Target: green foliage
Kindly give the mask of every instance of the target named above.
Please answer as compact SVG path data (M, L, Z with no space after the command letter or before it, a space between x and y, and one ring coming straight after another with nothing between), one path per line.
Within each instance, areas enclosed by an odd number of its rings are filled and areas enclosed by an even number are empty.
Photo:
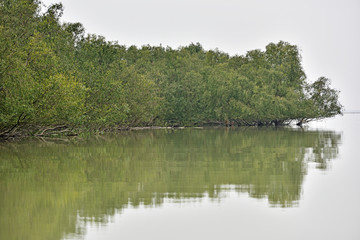
M63 31L59 22L62 5L52 5L44 16L39 14L40 4L36 1L28 1L16 0L14 1L4 1L1 6L1 20L0 24L1 36L0 52L2 61L0 67L1 80L0 109L0 127L5 128L21 122L33 124L57 124L61 123L72 124L80 122L84 111L85 88L73 74L69 67L65 68L63 64L68 56L64 53L73 51L73 49L64 46L69 44L69 34Z
M307 83L305 74L301 65L301 57L298 47L282 41L268 44L264 52L258 49L250 51L244 56L231 56L216 49L207 51L198 43L174 49L157 46L130 47L122 46L115 42L108 42L104 37L95 35L85 35L84 27L79 23L61 23L60 19L63 13L63 4L53 4L44 11L40 11L42 2L25 0L0 0L0 135L15 126L22 124L54 125L59 124L97 126L133 126L157 124L172 125L187 125L213 123L244 125L277 125L286 124L294 120L302 122L341 114L342 107L338 101L338 92L329 87L329 80L322 78L312 84Z
M335 90L330 88L330 80L324 77L321 77L311 85L309 90L310 92L310 101L313 106L313 110L312 113L314 118L322 118L331 117L341 113L342 107L338 100L338 94L339 92Z

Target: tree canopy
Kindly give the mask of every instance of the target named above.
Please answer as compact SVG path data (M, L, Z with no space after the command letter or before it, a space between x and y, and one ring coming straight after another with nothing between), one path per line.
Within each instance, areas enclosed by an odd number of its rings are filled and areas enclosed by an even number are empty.
M0 0L0 135L4 136L13 132L20 126L68 125L75 126L140 126L153 125L176 126L199 125L210 123L219 123L235 125L282 125L294 121L300 124L312 120L341 114L342 107L338 100L338 91L329 87L330 79L321 77L313 83L308 82L301 63L301 58L298 47L283 41L268 44L264 51L259 49L249 51L244 55L233 56L218 50L204 50L199 42L175 49L159 46L124 46L114 42L107 41L104 37L86 33L81 23L64 23L60 21L64 9L61 3L51 5L45 10L40 7L44 4L37 0Z

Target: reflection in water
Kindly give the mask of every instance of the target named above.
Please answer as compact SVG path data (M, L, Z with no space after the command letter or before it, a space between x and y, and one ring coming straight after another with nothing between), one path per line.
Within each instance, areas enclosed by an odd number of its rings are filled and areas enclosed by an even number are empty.
M329 160L336 158L341 135L334 132L296 130L283 128L277 129L239 128L241 129L199 129L172 131L145 131L120 135L102 136L59 143L39 141L27 141L23 143L9 143L0 145L0 239L61 239L66 236L76 234L82 235L84 230L81 226L87 222L104 223L117 212L129 206L160 206L166 198L181 202L207 197L221 200L222 193L228 191L247 192L251 198L267 198L271 206L280 207L290 207L296 205L300 199L301 189L308 162L316 162L319 169L327 170Z

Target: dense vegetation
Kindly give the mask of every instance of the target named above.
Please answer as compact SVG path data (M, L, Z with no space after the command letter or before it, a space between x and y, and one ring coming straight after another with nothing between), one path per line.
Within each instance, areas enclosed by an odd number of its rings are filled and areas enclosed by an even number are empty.
M30 134L42 133L45 126L85 126L91 128L117 126L139 126L154 125L173 126L196 125L208 123L219 123L237 125L280 125L295 121L300 124L315 119L333 116L340 113L342 108L338 101L338 92L329 87L329 79L322 77L310 85L307 81L301 63L298 47L282 41L267 45L265 51L253 50L242 56L231 56L218 50L205 51L199 43L176 49L160 46L126 47L114 42L105 41L104 37L85 33L83 26L79 23L62 23L60 19L63 12L62 4L54 4L45 10L41 9L42 3L37 0L0 0L0 136L12 135L21 127L31 130Z

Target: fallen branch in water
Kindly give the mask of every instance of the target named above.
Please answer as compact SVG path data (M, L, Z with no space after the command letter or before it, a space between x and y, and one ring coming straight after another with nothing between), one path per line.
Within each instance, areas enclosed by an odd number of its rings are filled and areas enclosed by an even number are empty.
M66 127L68 126L62 125L58 125L58 126L46 128L41 131L41 133L37 134L34 135L39 137L42 136L47 136L52 134L54 133L50 133L44 134L49 131L53 131L57 130L56 133L57 134L66 132L71 131ZM62 129L64 130L59 130Z

